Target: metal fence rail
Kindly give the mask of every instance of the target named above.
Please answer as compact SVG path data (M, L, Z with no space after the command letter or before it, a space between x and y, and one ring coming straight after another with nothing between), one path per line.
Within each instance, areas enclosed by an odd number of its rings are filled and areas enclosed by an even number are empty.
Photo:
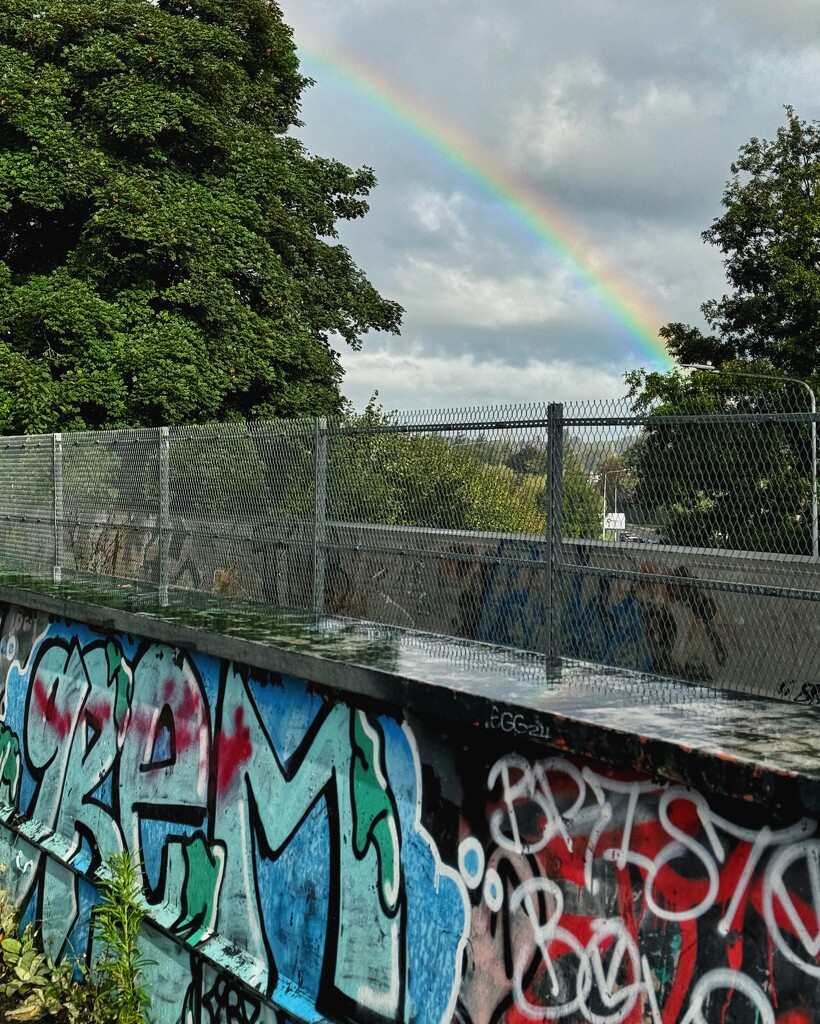
M727 399L707 409L633 409L625 402L534 405L323 420L178 427L0 439L0 561L5 568L61 579L78 576L118 590L148 586L161 603L188 590L218 606L225 599L348 616L564 657L632 668L791 699L820 702L820 626L816 625L820 572L817 556L816 415L781 394Z

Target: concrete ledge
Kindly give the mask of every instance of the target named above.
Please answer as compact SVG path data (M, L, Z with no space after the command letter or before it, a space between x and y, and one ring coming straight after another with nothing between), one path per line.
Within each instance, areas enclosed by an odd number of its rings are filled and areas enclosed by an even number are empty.
M555 664L507 649L344 620L190 602L157 608L150 587L95 594L83 586L7 580L1 587L0 858L10 865L3 882L27 919L41 921L44 947L54 958L95 950L89 922L100 864L124 848L138 854L152 925L144 932L154 1024L210 1024L227 1021L381 1024L462 1024L563 1018L574 1024L626 1021L762 1020L770 1024L819 1024L820 970L815 924L820 919L817 710L570 660Z
M772 812L788 815L797 804L820 815L820 709L721 691L698 684L570 660L551 665L538 655L339 618L254 610L244 603L221 604L218 611L192 608L187 594L185 603L128 609L129 596L121 595L122 607L114 607L116 596L73 587L72 594L85 593L85 600L63 595L50 584L32 579L23 586L0 584L0 601L31 608L53 616L86 623L102 633L123 632L268 671L303 678L335 692L504 734L521 741L545 744L562 752L593 757L614 765L630 763L648 774L712 793L764 805Z

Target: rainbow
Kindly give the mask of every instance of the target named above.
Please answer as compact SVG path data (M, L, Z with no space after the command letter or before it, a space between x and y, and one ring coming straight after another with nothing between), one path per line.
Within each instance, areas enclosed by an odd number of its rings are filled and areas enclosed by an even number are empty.
M561 210L523 183L500 161L465 133L451 125L417 99L399 90L393 83L349 52L342 53L312 31L306 33L303 26L298 33L297 52L308 64L323 70L347 85L403 128L426 148L438 154L489 197L495 201L558 261L567 266L605 314L624 331L632 346L631 358L646 358L665 370L674 364L658 334L658 328L668 319L649 306L630 282L610 268L590 244L581 239L579 230Z

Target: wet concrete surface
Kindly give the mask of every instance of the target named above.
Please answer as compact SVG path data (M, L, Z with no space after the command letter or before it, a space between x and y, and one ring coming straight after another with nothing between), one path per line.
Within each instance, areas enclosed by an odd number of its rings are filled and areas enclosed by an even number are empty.
M336 617L277 610L186 592L172 595L168 606L159 605L156 586L131 584L99 586L99 578L53 583L26 575L0 575L0 600L89 623L103 630L134 632L268 670L300 676L333 689L431 716L460 721L467 726L515 736L520 744L536 743L615 764L630 764L657 777L769 806L789 815L799 808L820 815L820 708L710 688L705 685L570 660L552 661L540 655Z

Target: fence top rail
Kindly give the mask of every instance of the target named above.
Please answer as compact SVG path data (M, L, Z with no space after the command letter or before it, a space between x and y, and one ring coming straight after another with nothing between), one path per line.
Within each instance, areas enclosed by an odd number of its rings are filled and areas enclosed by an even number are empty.
M443 432L457 433L481 431L504 430L527 428L548 428L549 420L543 416L529 419L494 420L468 420L456 422L440 421L424 421L417 423L394 423L359 425L335 424L326 428L324 432L330 435L340 435L401 434Z
M801 423L820 423L820 413L775 411L766 412L734 413L699 413L673 414L649 413L614 416L563 416L561 422L564 427L633 426L654 426L670 424L720 424Z
M326 436L498 432L527 429L547 430L551 422L545 404L509 410L517 415L505 416L502 409L485 408L433 411L428 414L395 414L387 422L369 423L304 418L295 420L256 421L221 424L206 424L167 428L148 427L113 430L62 432L63 447L110 446L144 443L147 438L158 439L162 429L170 429L169 440L174 444L220 441L232 436L257 434L287 438L301 436L318 423L320 433ZM702 424L820 424L820 412L778 410L666 413L653 411L588 414L573 411L573 405L563 406L559 403L552 403L555 409L554 423L564 427L623 427ZM0 449L38 449L53 446L55 434L43 434L0 437Z

